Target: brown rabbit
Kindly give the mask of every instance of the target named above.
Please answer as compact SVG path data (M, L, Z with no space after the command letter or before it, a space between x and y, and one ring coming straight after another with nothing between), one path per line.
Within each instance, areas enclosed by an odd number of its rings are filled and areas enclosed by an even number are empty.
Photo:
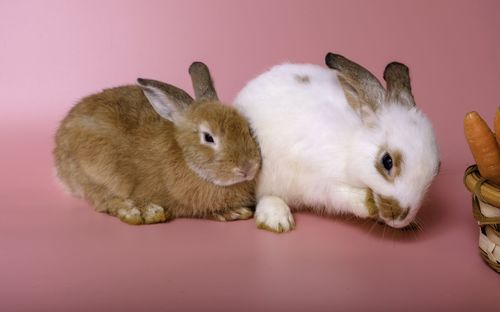
M100 212L104 212L117 217L128 224L159 223L177 217L198 217L225 221L251 218L252 214L250 207L255 205L255 178L260 166L260 152L246 120L234 109L219 102L208 69L204 63L194 62L189 69L195 91L196 102L184 91L168 84L152 80L138 79L138 86L128 86L113 88L85 98L71 109L60 125L55 138L56 144L54 155L58 176L71 193L87 200Z

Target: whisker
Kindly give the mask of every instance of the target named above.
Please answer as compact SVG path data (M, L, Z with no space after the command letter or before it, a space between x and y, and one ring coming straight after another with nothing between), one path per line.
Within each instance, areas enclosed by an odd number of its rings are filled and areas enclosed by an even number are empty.
M411 231L411 234L414 240L417 241L418 239L418 233L417 235L418 231L418 226L416 231Z
M375 220L370 228L368 233L370 234L375 227L377 226L377 222Z
M363 228L365 228L365 227L367 223L367 219L365 219L357 218L359 222L358 225Z
M355 215L351 214L350 214L346 216L344 214L343 218L344 217L346 221L350 221L354 219L355 217Z
M422 232L423 232L424 228L424 225L422 220L418 219L419 221L419 225Z
M421 220L417 218L415 218L415 220L413 222L416 228L416 231L419 232L423 232L423 228Z

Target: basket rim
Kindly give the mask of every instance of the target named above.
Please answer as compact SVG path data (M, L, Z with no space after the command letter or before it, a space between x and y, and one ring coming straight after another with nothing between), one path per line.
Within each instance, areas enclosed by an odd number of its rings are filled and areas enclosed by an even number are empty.
M472 197L472 209L473 215L476 220L480 225L491 224L496 224L500 223L500 217L488 217L484 215L481 211L480 205L478 196L474 195Z
M466 170L464 174L464 183L467 189L475 195L482 201L492 205L496 207L500 207L500 188L497 187L491 184L484 178L480 174L477 165L470 165Z

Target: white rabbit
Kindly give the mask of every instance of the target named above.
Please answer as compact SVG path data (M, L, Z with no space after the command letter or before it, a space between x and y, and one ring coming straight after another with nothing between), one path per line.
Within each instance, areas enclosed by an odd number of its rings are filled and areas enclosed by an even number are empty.
M341 213L351 213L362 218L374 218L396 228L405 227L414 219L421 205L425 192L438 172L440 163L436 141L431 123L416 106L412 95L408 68L402 64L394 62L387 65L384 72L387 91L369 71L340 55L328 53L325 60L329 68L306 64L286 64L276 66L249 82L236 97L235 106L248 119L260 145L263 162L257 188L258 203L255 214L257 227L277 232L285 232L293 229L295 225L290 208L295 210L306 209L328 214Z

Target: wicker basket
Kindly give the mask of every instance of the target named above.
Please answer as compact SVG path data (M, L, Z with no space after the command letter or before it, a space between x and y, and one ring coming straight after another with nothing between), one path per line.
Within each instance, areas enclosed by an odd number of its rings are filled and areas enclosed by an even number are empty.
M464 183L467 188L472 194L472 200L473 214L479 225L479 251L484 261L493 269L500 274L500 188L489 183L483 178L482 178L476 165L473 165L466 169L464 176Z

